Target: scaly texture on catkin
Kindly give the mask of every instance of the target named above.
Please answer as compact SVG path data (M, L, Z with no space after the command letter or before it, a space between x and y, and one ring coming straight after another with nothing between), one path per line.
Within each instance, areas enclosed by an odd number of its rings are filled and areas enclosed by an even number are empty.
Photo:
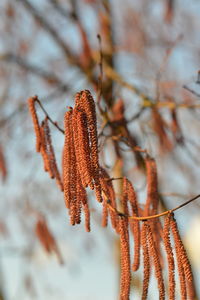
M107 204L108 201L115 210L116 208L116 198L114 189L111 178L110 177L104 168L101 167L101 171L100 182L103 193L103 205L102 226L104 227L107 225L108 211L110 216L112 226L115 230L117 229L118 221L118 216L116 212L111 209L110 208Z
M43 136L42 143L45 143L43 148L43 144L41 145L42 151L46 151L46 154L44 158L45 158L45 160L47 155L48 163L48 168L51 178L55 178L58 185L62 192L63 190L63 185L59 171L57 165L54 149L52 143L49 125L48 122L48 118L45 118L44 122L43 120ZM44 163L45 165L45 162Z
M174 257L170 239L170 221L171 217L168 215L165 219L165 221L163 231L163 239L166 252L167 256L168 264L168 279L169 277L168 284L168 288L169 300L174 300L175 298L175 273L174 275L175 270Z
M120 245L120 253L121 269L120 288L120 300L127 300L129 299L130 291L131 275L130 258L129 238L127 218L121 217L119 219L119 225Z
M153 236L150 225L149 226L148 222L145 222L144 224L146 228L148 244L149 248L149 253L152 257L153 258L153 262L155 269L155 275L157 279L159 292L159 298L160 300L164 300L165 298L165 290L163 277L162 272L162 270L159 258L153 237Z
M40 152L41 141L40 128L38 119L35 106L35 102L37 98L35 97L33 97L28 99L29 110L32 117L36 139L36 151L39 152Z
M140 261L140 225L138 221L136 220L132 220L128 223L130 223L130 228L133 235L134 241L134 260L132 265L132 269L133 271L137 271L139 269ZM130 203L132 212L131 216L138 216L138 206L136 193L131 182L127 179L124 179L126 187L127 198L129 203Z
M147 198L145 206L145 215L149 215L152 207L152 214L156 214L157 213L158 199L159 201L158 194L158 188L157 171L156 164L154 159L148 156L145 160L147 175Z
M76 156L77 166L78 167L81 178L82 183L85 188L89 185L92 190L94 188L92 180L93 180L92 171L92 167L90 153L91 152L89 142L89 136L87 126L87 121L86 116L83 112L78 110L78 108L75 108L73 112L73 129L74 143Z
M65 131L65 139L63 153L63 177L64 195L65 203L67 208L70 209L72 201L74 204L74 199L76 196L76 190L75 185L76 183L74 181L76 177L76 164L74 164L74 156L73 152L74 146L73 138L72 123L72 110L70 110L65 113L64 123Z
M84 112L86 116L86 123L88 128L90 145L91 152L92 172L94 181L96 197L99 202L102 202L101 188L100 179L100 169L99 165L98 148L98 144L97 125L96 114L95 103L93 98L91 94L88 90L84 90L76 95L75 100L75 108L79 110Z
M148 295L148 291L150 276L150 259L148 246L147 237L147 232L145 224L143 222L141 230L141 242L143 253L143 285L142 296L142 300L146 300Z
M190 295L194 294L194 287L193 276L191 267L187 254L180 236L176 220L175 219L173 214L171 214L170 223L171 230L173 235L175 245L178 268L180 283L181 291L181 295L183 299L187 299L187 294L191 294ZM188 286L188 292L187 289L187 284Z

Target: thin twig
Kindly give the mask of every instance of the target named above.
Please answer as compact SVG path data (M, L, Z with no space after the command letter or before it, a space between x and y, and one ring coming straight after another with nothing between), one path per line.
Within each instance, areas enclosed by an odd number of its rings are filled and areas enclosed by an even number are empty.
M187 90L193 94L198 97L200 97L200 94L191 89L185 85L182 87Z
M52 124L53 125L62 133L64 134L64 130L58 126L60 125L57 124L57 122L53 121L43 106L41 102L36 95L35 97L34 95L35 100L39 105L46 116L47 118Z
M175 211L183 207L192 202L200 197L200 194L198 194L198 195L189 200L178 206L170 210L165 211L159 214L155 214L155 215L139 217L133 216L128 216L125 214L112 207L109 201L109 199L107 202L110 209L116 212L119 216L123 216L129 218L127 219L132 219L140 221L145 221L145 220L157 218L165 215L170 214Z

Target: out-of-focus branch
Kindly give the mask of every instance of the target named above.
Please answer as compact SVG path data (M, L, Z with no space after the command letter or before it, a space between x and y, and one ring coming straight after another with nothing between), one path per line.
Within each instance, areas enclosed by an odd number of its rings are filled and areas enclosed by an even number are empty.
M58 126L57 122L53 121L52 119L43 106L41 102L36 95L35 97L34 95L35 100L39 105L49 121L62 133L64 134L64 130Z
M70 10L70 12L65 9L55 0L49 0L49 1L51 4L57 11L60 15L67 19L69 19L73 20L77 17L74 14L74 12L71 12Z
M48 21L44 19L44 18L37 10L28 0L16 0L19 2L23 4L31 14L40 24L44 29L45 31L49 33L55 42L62 50L67 57L67 58L70 62L75 64L76 62L76 58L75 56L61 38L58 33L51 25Z
M87 69L89 68L84 68L84 67L80 62L79 57L72 52L70 48L62 39L59 35L56 29L55 30L52 26L38 11L28 0L16 0L21 3L22 3L33 17L33 18L39 22L41 26L52 38L55 41L56 45L60 47L60 48L63 52L69 64L73 65L79 69L87 78L90 83L93 84L97 85L97 83L95 79L91 74L91 70Z
M48 81L57 86L61 89L65 91L69 90L69 86L63 82L55 75L51 72L45 71L47 70L42 69L38 66L31 64L23 59L19 56L15 55L11 53L8 53L0 55L0 61L6 61L12 63L14 63L18 65L22 68L38 76L43 78Z
M200 97L200 94L196 92L192 89L191 89L185 85L182 87L196 96L199 97Z

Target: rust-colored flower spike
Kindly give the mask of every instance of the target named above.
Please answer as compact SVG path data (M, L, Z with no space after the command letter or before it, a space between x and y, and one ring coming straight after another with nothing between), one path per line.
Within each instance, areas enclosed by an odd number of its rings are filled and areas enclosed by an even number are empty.
M154 159L148 156L145 160L147 175L147 197L144 211L145 215L149 215L151 207L152 207L152 214L156 214L157 213L158 201L159 201L158 194L158 188L157 171L156 164Z
M60 263L62 264L63 262L60 252L55 239L50 231L44 218L45 217L40 217L37 221L35 228L35 231L38 238L44 248L46 252L51 253L51 252L55 252Z
M144 222L141 229L141 243L143 251L143 264L144 268L143 275L143 287L142 296L142 300L146 300L148 295L148 291L150 276L150 258L148 246L147 237L147 232L146 227Z
M165 221L163 231L163 239L166 252L167 256L168 264L168 279L169 277L168 286L169 286L168 289L169 300L174 300L175 298L175 276L174 271L175 273L175 268L173 252L170 239L170 221L171 217L169 214L165 219Z
M108 224L108 210L107 197L103 195L103 199L102 206L103 206L102 213L102 223L101 221L102 227L106 227Z
M57 183L62 192L63 190L63 185L59 171L57 166L56 159L53 146L52 143L49 125L48 122L48 118L45 118L44 123L43 121L44 126L43 127L44 131L44 135L43 137L43 132L41 132L42 137L41 141L42 141L41 149L42 147L42 152L45 150L47 154L48 162L48 170L50 174L51 178L55 178ZM45 162L46 160L46 154L44 158ZM43 163L46 164L46 162ZM44 144L44 149L43 147ZM45 138L45 142L44 140Z
M50 151L49 142L51 142L50 139L50 135L48 123L44 121L42 121L40 130L41 134L41 151L40 149L44 162L44 167L49 173L51 179L55 178L54 170L53 161L50 155Z
M76 193L76 224L79 224L81 221L81 210L82 206L85 207L83 206L87 204L87 194L85 189L82 185L80 174L78 168L77 171L77 176Z
M104 168L101 167L101 172L100 181L103 193L103 206L102 221L102 225L104 228L107 224L107 220L108 214L109 211L112 227L115 229L117 229L118 221L118 216L116 212L115 213L116 205L115 193L111 178L110 177ZM107 203L109 202L110 203L113 209L110 208Z
M85 217L85 228L86 232L90 232L90 212L89 208L88 203L87 203L83 205Z
M90 157L90 152L89 137L87 125L87 121L85 113L75 108L73 112L73 132L74 142L76 157L77 167L78 167L81 178L82 184L85 188L89 185L92 190L94 187L93 182L91 158Z
M98 149L98 144L97 125L95 103L93 98L91 94L88 90L84 90L76 95L75 100L75 108L76 108L86 113L87 125L89 133L89 137L91 153L92 171L95 187L95 191L96 197L99 202L102 202L101 188L100 181L100 170L99 166Z
M147 221L144 224L146 228L148 244L149 248L149 254L152 256L153 262L155 269L155 277L157 278L159 293L159 299L161 300L165 299L165 290L163 277L162 272L162 270L159 258L155 244L153 237L153 234L150 226Z
M123 182L123 199L122 199L124 210L127 214L131 215L128 211L128 202L130 203L132 212L132 216L138 216L138 208L137 197L132 184L128 179L124 177ZM132 271L137 271L139 267L140 261L140 225L138 221L136 220L131 220L129 224L134 238L134 261L132 267Z
M41 142L40 128L38 119L35 106L35 103L37 99L36 95L35 97L29 98L28 100L29 110L32 117L36 139L36 151L39 152L40 152Z
M41 139L41 147L40 152L42 156L43 160L44 168L45 172L49 172L50 177L53 178L53 173L51 169L51 167L49 163L49 160L47 150L46 137L45 135L44 122L42 121L40 129Z
M128 190L127 179L125 176L123 179L122 197L121 201L123 212L125 215L129 216L128 201Z
M170 223L175 245L177 259L179 276L180 280L181 292L182 297L184 300L184 296L187 300L187 294L186 283L188 282L190 283L190 287L194 285L193 280L193 276L191 266L185 249L183 244L179 233L177 224L173 214L172 213Z
M120 215L119 220L119 225L120 245L120 253L121 269L120 288L120 300L127 300L129 299L130 291L131 278L130 263L130 255L129 242L128 223L126 218Z
M63 177L64 195L65 203L67 208L69 209L71 205L72 202L74 206L74 199L76 196L76 166L75 157L74 159L75 154L73 153L74 149L73 133L72 128L72 114L73 112L71 108L70 110L65 113L64 121L65 133L65 139L63 153Z

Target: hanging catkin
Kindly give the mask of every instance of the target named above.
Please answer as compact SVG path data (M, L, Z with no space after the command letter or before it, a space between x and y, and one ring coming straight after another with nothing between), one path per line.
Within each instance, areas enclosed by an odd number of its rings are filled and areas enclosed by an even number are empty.
M155 269L155 275L157 279L159 292L159 299L161 300L165 299L165 291L164 282L162 274L162 270L159 258L153 237L152 231L150 226L146 221L144 224L146 228L148 244L149 248L149 254L152 256L153 262Z
M139 269L140 259L140 225L138 221L136 220L132 220L128 222L130 222L130 226L134 239L134 259L133 263L132 268L133 271L137 271ZM127 199L131 206L132 214L132 216L138 217L138 208L137 197L135 191L131 182L126 178L124 180L126 188Z
M173 214L171 216L170 222L171 230L173 235L175 246L177 260L179 276L180 281L181 293L182 299L187 299L187 280L190 286L190 293L193 289L191 287L194 287L193 278L193 276L190 263L185 249L180 236L176 221Z
M148 246L147 237L147 232L146 227L144 222L141 229L141 243L143 251L143 285L142 296L142 300L146 300L148 295L148 291L150 276L150 259Z
M129 243L128 224L127 219L120 215L119 220L119 225L120 245L120 253L121 269L120 288L120 300L129 300L130 288L131 279L130 262L130 254Z
M103 226L107 225L107 221L108 213L108 211L111 219L111 222L112 226L115 230L117 228L118 220L118 216L115 210L110 209L106 202L108 202L111 204L112 208L116 209L116 204L115 193L111 178L110 177L106 171L106 170L101 167L101 173L100 180L101 186L103 193L103 209L102 222L102 226Z
M36 139L36 151L39 152L40 152L41 141L40 128L38 119L35 107L35 102L37 99L37 97L33 97L28 99L29 110L32 117Z
M168 292L169 296L169 300L174 300L175 298L175 276L174 271L175 273L175 268L173 252L170 239L170 215L168 215L165 219L165 221L163 231L163 239L166 252L167 256L168 264L168 275L169 281L168 279L169 290Z
M45 219L43 218L45 217L39 217L36 223L35 228L35 232L39 240L44 248L46 252L50 253L53 252L56 254L58 259L61 264L63 263L63 260L60 252L55 239L48 227Z
M45 172L49 172L50 178L53 178L53 172L52 172L48 156L47 149L46 138L44 126L44 122L42 122L41 125L40 129L41 139L41 145L40 152L42 156L43 160L44 168Z
M84 187L90 186L90 188L94 188L92 180L93 180L92 173L92 167L90 155L89 137L87 127L87 122L85 113L82 112L77 109L74 109L73 114L73 132L75 149L77 165L78 168L80 173L82 183Z
M76 174L77 176L74 150L73 134L72 127L72 109L65 113L64 125L65 129L65 138L63 154L63 179L64 191L64 195L66 206L69 210L71 206L71 210L70 214L74 214L75 207L76 189ZM72 217L72 222L74 221L75 223L74 217L76 216ZM73 205L73 210L72 208Z
M86 90L77 94L75 98L75 108L79 110L84 112L86 116L87 125L89 133L89 137L91 153L92 171L94 181L96 197L99 202L102 202L101 188L100 181L100 171L98 153L98 141L97 128L96 113L94 100L91 94L88 90Z
M63 190L63 184L60 175L57 165L54 149L52 143L51 137L50 130L48 122L48 118L44 118L46 119L43 121L44 135L45 142L44 140L45 147L44 148L47 154L48 160L49 161L48 165L48 169L50 173L51 178L56 178L56 181L62 192ZM43 148L43 144L42 144L41 148ZM41 141L43 142L43 140Z
M157 213L158 201L158 188L157 171L156 164L154 159L148 156L145 160L147 175L147 197L145 207L145 215L149 215L150 214L151 206L152 208L152 214L156 214Z

